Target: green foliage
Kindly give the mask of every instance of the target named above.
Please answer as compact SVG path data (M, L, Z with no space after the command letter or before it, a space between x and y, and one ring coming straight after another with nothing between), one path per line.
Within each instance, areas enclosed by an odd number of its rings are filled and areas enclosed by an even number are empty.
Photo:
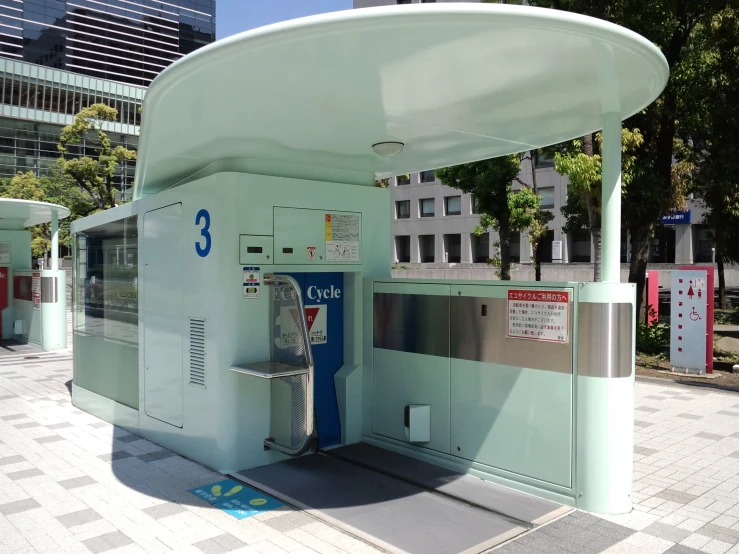
M136 159L136 152L120 146L113 148L110 140L103 130L104 122L112 122L117 120L118 111L103 104L94 104L81 110L75 117L75 121L62 130L58 147L62 157L57 161L62 173L73 180L76 185L86 193L98 209L107 209L115 206L117 191L113 185L114 176L121 161ZM86 143L88 149L92 148L96 153L95 157L84 156L79 158L69 157L69 145L82 143L83 137L88 137Z
M557 172L568 177L569 181L567 202L561 211L567 220L563 228L569 234L584 228L590 229L594 247L594 278L597 282L600 278L601 242L600 243L602 178L602 159L601 155L602 133L595 133L595 138L591 153L591 148L584 148L584 139L572 140L570 144L552 148ZM643 143L643 138L638 129L622 129L621 149L622 153L622 191L627 191L634 178L637 157L636 152Z
M581 196L574 192L568 190L566 202L560 210L565 219L565 223L562 228L565 233L569 234L573 234L578 231L589 228L589 218L586 204L583 201Z
M669 354L670 336L670 325L660 323L649 326L644 322L638 320L636 331L636 352L643 355L665 357Z
M657 323L651 326L647 326L646 322L638 321L636 331L636 353L644 355L656 356L663 358L669 354L670 340L670 326L666 324ZM649 305L649 309L651 316L655 315L654 311Z
M714 323L721 325L735 325L739 324L739 306L731 309L716 309L714 316Z
M512 183L520 171L520 156L510 155L436 170L436 177L444 184L474 195L477 211L480 215L480 224L474 231L478 236L491 227L501 236L500 247L500 277L504 280L510 280L510 237L513 232L519 232L534 224L534 215L539 208L540 198L526 186L512 194Z
M12 177L3 189L1 194L3 198L8 198L37 201L43 201L47 200L38 179L33 172L19 173ZM32 256L37 257L44 256L48 250L50 243L46 227L49 225L40 225L31 228L31 240Z
M4 192L7 198L19 199L37 201L45 201L45 195L36 176L33 172L22 173L18 172L11 180L9 185Z

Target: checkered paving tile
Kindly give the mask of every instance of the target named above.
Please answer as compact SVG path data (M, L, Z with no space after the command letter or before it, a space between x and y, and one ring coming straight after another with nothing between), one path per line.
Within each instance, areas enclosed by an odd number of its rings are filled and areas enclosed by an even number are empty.
M142 438L100 420L71 406L69 392L72 369L71 351L44 353L25 348L0 354L0 553L148 552L153 553L321 553L331 554L380 552L376 548L309 515L286 506L239 521L186 491L225 478ZM600 517L576 511L531 531L495 549L500 554L652 554L739 553L739 395L651 382L636 384L633 511L622 516Z

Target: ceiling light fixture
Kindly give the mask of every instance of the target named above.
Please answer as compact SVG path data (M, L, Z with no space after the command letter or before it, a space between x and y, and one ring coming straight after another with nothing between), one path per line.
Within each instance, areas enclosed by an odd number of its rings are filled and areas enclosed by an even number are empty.
M404 143L398 142L381 142L372 145L372 148L376 154L386 157L391 157L395 156L401 152L404 147Z

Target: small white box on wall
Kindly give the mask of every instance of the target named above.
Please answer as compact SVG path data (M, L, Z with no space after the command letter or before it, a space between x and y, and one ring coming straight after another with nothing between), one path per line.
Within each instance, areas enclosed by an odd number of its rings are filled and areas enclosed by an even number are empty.
M404 418L405 434L408 441L414 443L422 443L430 441L430 405L406 405L405 408Z

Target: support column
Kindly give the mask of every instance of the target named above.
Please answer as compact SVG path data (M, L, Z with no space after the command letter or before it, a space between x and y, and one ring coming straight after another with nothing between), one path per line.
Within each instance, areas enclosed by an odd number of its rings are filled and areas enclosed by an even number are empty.
M51 231L51 270L59 270L58 255L59 248L58 243L58 210L52 210Z
M602 258L601 281L607 283L620 283L620 246L621 224L621 114L617 112L603 114L602 149Z

